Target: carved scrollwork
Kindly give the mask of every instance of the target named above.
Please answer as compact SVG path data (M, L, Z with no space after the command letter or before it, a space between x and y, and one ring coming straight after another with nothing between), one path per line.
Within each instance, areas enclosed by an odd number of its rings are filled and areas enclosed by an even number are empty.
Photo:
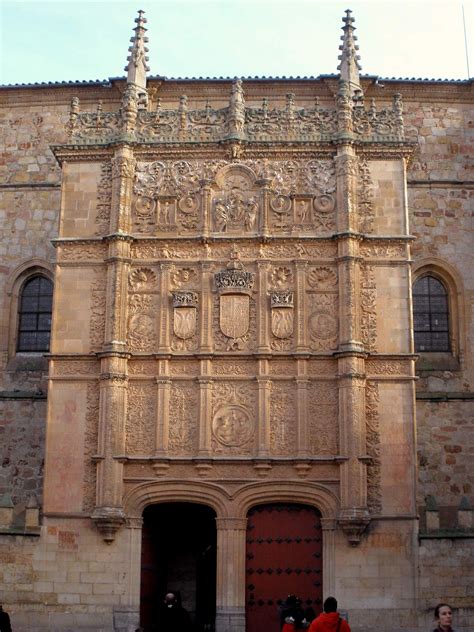
M271 453L276 455L281 454L290 454L295 451L296 443L296 427L295 420L296 396L293 385L290 383L274 382L272 385L270 413L270 439Z
M195 451L197 442L197 431L198 421L197 417L199 409L199 394L194 384L185 382L178 384L174 383L171 388L170 397L170 415L173 421L169 428L168 449L171 454L180 455L186 455L191 454Z
M132 383L128 387L128 408L126 418L126 446L127 454L132 455L148 455L152 454L154 448L153 441L149 440L155 435L156 413L156 386L152 383Z

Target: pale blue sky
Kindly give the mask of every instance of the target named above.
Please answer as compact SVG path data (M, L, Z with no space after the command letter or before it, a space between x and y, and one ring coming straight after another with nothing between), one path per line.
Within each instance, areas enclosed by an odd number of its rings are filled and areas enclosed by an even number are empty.
M1 42L0 82L4 84L50 81L105 79L124 75L127 51L137 9L144 8L148 21L151 74L172 77L225 76L309 76L336 72L340 30L345 8L353 9L359 38L362 72L382 76L465 79L467 75L462 9L463 3L468 33L470 75L474 75L474 14L472 1L454 0L442 2L417 0L393 2L352 0L348 2L315 0L218 0L130 1L102 0L80 2L76 0L45 1L0 0Z

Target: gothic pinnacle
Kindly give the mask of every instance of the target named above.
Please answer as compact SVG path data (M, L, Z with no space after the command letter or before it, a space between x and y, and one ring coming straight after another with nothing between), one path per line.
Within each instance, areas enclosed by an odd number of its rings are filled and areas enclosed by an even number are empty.
M138 88L146 89L146 72L150 70L147 64L148 58L146 55L148 49L145 45L148 41L148 37L144 36L147 30L145 27L147 20L144 16L144 11L138 10L138 18L135 18L136 27L134 28L135 34L130 40L132 45L128 49L130 53L127 59L128 63L125 69L127 72L127 83L136 85Z
M342 43L339 47L341 54L338 58L340 62L338 69L340 72L340 81L348 83L351 94L361 93L361 88L359 74L361 67L359 63L360 56L357 53L360 47L356 44L357 38L354 33L355 29L353 25L354 19L351 14L351 10L347 9L345 18L343 17L344 26L342 27L343 33L341 37Z

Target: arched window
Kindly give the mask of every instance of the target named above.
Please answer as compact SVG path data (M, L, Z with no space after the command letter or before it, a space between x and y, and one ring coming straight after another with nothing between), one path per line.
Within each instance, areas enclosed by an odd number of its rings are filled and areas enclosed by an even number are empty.
M450 352L449 309L448 293L443 283L432 275L421 276L413 285L413 294L414 334L415 352Z
M17 352L38 352L49 351L51 327L53 284L48 278L42 275L36 275L27 279L21 289L18 304L18 323Z

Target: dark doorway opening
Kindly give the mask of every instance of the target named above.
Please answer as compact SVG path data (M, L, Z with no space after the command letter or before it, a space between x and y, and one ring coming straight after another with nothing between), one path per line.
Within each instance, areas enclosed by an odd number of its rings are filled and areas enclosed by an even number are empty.
M142 627L146 632L159 629L159 612L166 592L178 592L182 605L190 615L195 632L213 632L215 623L216 583L216 535L215 512L210 508L202 505L187 503L165 503L147 507L143 514L140 621Z
M307 619L321 612L322 592L322 535L320 515L317 509L309 506L285 503L273 503L253 507L248 514L246 552L246 632L281 632L281 608L284 600L291 594L296 595L301 601L301 606Z

